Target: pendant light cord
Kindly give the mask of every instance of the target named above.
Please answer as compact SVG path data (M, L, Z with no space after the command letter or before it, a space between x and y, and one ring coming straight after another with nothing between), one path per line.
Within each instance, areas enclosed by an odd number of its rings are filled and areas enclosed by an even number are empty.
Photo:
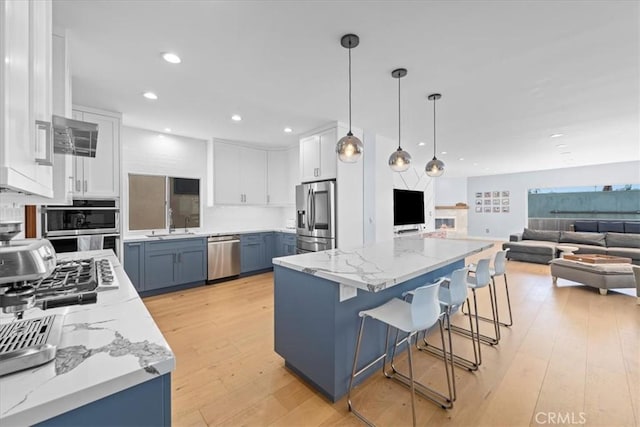
M401 96L400 85L401 77L399 77L398 80L398 124L399 122L398 129L398 150L401 150Z
M349 40L348 56L349 60L348 71L349 93L349 134L353 133L352 132L351 125L351 71L351 40Z
M436 157L436 99L434 99L433 102L434 102L433 107L433 112L434 128L433 133L434 131L434 160Z

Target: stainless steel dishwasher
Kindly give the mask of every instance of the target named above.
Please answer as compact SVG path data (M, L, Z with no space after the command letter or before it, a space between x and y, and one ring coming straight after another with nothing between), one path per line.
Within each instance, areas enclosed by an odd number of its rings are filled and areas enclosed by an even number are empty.
M208 280L214 280L240 274L240 240L238 235L227 235L223 236L212 236L208 238Z

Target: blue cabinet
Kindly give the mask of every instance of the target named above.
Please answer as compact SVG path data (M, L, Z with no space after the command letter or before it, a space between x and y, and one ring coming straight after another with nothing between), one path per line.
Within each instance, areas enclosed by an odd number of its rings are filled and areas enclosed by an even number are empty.
M182 285L206 282L207 270L207 250L205 238L192 238L186 239L157 240L146 242L124 243L124 268L136 288L140 292L156 291L165 288Z
M265 242L261 233L244 234L240 236L241 244L241 273L246 273L262 269L264 264L265 252Z
M278 257L292 255L296 255L296 235L292 233L279 232L275 234L275 242L273 254L273 257Z
M140 292L144 290L144 243L136 242L124 243L124 269L137 291Z

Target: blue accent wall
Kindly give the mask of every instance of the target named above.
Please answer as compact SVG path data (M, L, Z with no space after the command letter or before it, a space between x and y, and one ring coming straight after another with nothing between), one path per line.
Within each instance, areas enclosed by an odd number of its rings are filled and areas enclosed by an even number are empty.
M640 220L640 190L629 190L627 191L601 191L558 193L528 193L528 218L562 218L585 219L617 219ZM552 213L552 211L576 211L585 213ZM607 212L609 213L593 213L594 211ZM618 213L620 212L636 212L634 213Z

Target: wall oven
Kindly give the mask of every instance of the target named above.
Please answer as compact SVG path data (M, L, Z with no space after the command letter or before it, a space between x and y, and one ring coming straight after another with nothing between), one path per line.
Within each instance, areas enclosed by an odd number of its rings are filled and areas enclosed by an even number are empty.
M117 255L120 237L119 204L117 199L79 199L73 201L72 206L42 206L42 224L43 236L51 242L57 252L70 252L85 248L87 240L91 238L91 245L101 241L103 249L113 249Z

